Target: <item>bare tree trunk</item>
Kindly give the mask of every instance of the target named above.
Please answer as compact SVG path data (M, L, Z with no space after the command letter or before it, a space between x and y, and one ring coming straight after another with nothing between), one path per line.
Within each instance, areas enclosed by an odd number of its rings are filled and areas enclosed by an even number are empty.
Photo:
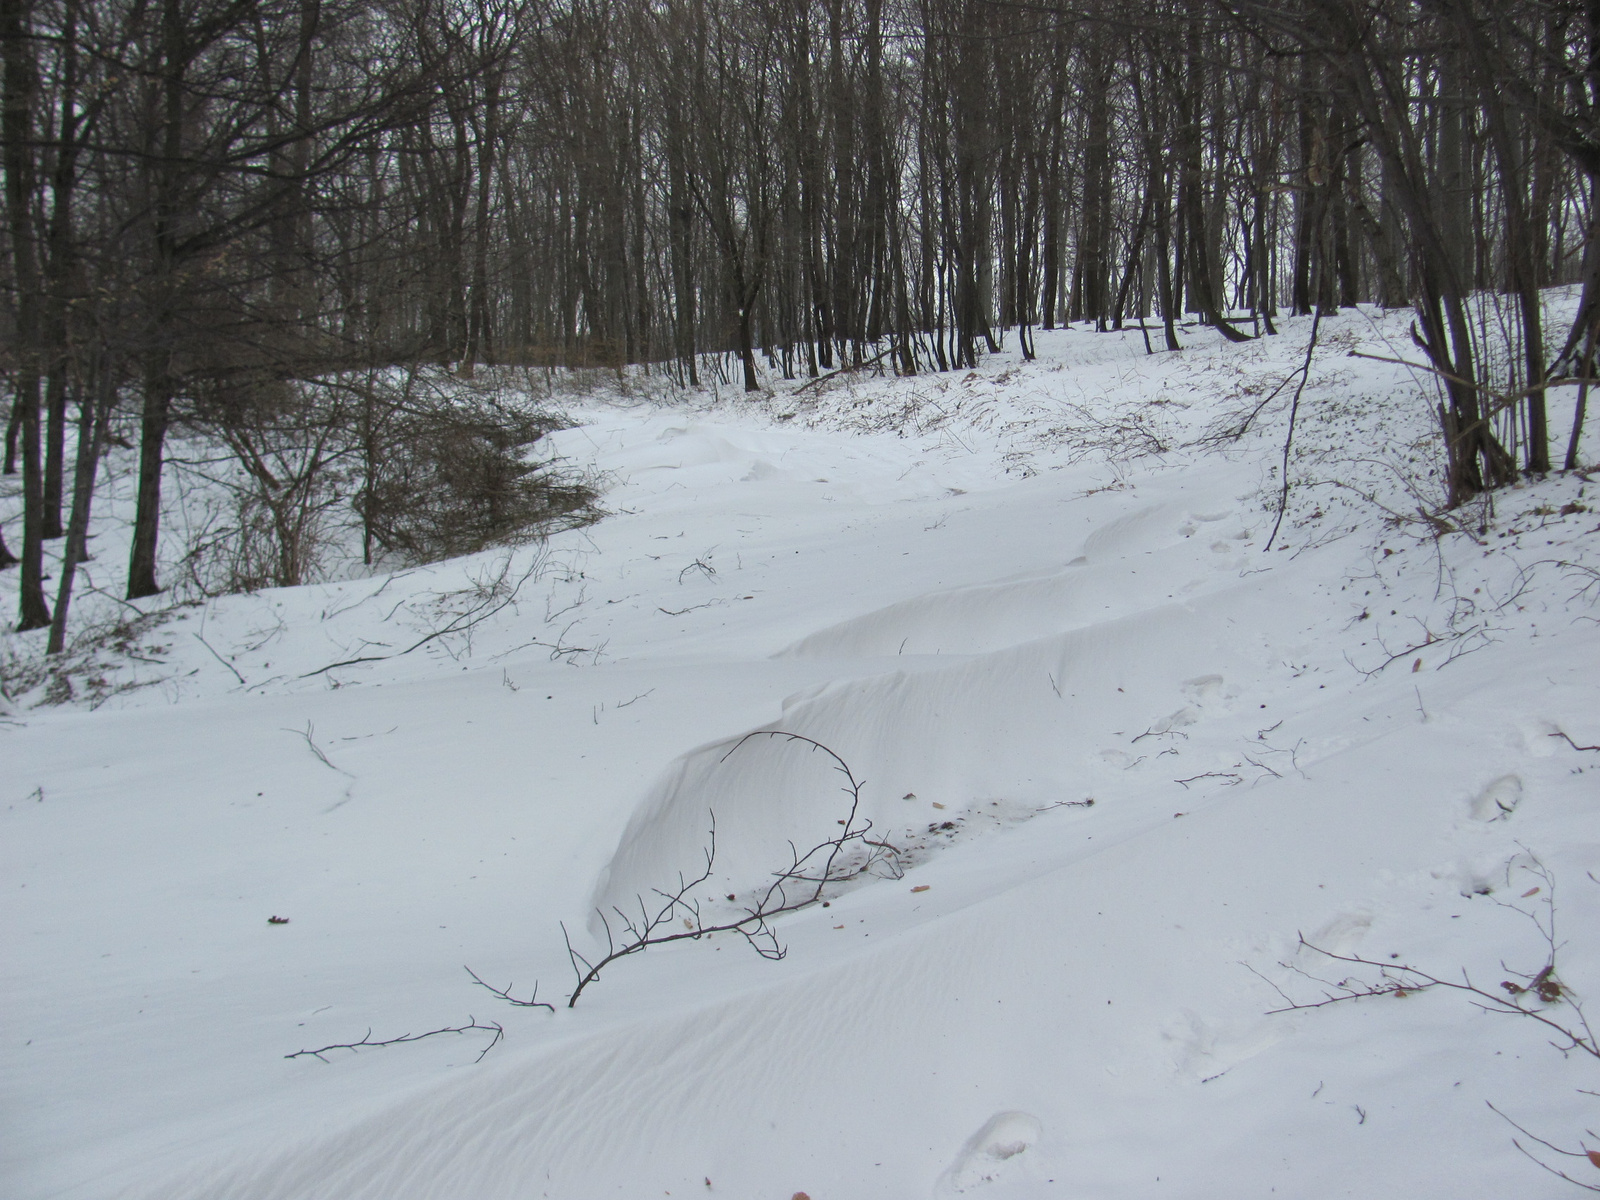
M46 338L49 354L46 382L47 428L45 462L43 532L47 539L62 536L66 412L69 375L68 340L68 308L74 292L80 290L74 240L73 209L76 197L82 118L79 112L77 24L79 0L66 0L63 10L59 55L59 116L55 166L52 175L47 257Z
M1564 461L1564 469L1570 471L1579 469L1579 446L1586 415L1587 399L1596 359L1595 351L1597 334L1600 334L1600 322L1591 325L1587 334L1578 368L1580 379L1573 420Z
M129 564L127 598L136 599L157 594L161 591L157 578L157 547L160 521L161 491L165 439L168 429L171 400L170 353L156 350L147 366L143 383L140 451L136 510Z
M1532 473L1543 474L1550 470L1549 441L1545 389L1545 366L1541 303L1539 294L1540 270L1537 235L1531 226L1527 182L1531 166L1518 151L1507 108L1497 88L1494 68L1483 42L1483 33L1472 14L1457 4L1452 15L1479 83L1479 106L1484 115L1498 165L1500 190L1504 206L1505 254L1510 284L1518 298L1522 327L1527 435L1526 468Z
M1107 323L1107 284L1111 197L1111 164L1109 140L1110 106L1108 93L1111 75L1102 41L1105 31L1096 31L1086 66L1089 88L1087 121L1083 151L1083 197L1079 271L1080 283L1076 304L1078 316L1095 321L1098 329L1105 330Z
M64 651L68 616L77 567L86 559L87 538L97 469L106 439L115 398L115 378L109 364L102 360L90 385L81 395L78 423L72 501L57 589L56 604L47 645L47 653L56 654Z
M1155 241L1157 303L1161 311L1166 349L1171 352L1181 349L1176 333L1178 299L1174 285L1172 233L1172 205L1170 185L1170 168L1167 158L1167 125L1159 93L1148 95L1139 83L1138 63L1134 75L1135 99L1139 106L1147 173L1146 186Z
M1183 78L1175 88L1179 121L1177 132L1180 160L1179 207L1182 214L1187 241L1185 248L1191 299L1205 320L1231 342L1248 341L1250 336L1233 327L1222 314L1217 282L1213 274L1213 263L1204 195L1204 151L1200 122L1204 106L1202 69L1198 44L1198 23L1191 22L1188 59Z
M38 85L29 0L0 0L0 41L3 45L5 203L17 294L15 399L23 459L24 505L18 631L44 627L51 619L42 588L43 484L40 438L40 322L41 292L32 209L36 173L33 146L34 103Z
M147 350L141 420L140 461L135 519L130 553L127 598L136 599L160 593L156 570L161 501L161 479L173 386L173 338L179 288L176 251L180 172L182 168L185 116L186 17L180 0L163 0L160 56L162 108L157 129L151 131L158 158L151 168L152 226L150 241L151 273L151 322L155 344Z

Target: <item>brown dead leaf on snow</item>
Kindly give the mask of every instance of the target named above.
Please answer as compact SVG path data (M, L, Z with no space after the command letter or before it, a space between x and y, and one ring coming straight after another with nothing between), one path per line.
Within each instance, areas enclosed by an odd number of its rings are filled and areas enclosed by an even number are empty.
M930 889L931 885L918 885L911 889L912 893L917 893L924 892Z
M1542 889L1538 886L1535 886L1521 894L1521 898L1528 898L1537 894Z
M1600 1151L1591 1150L1587 1152L1587 1156L1593 1165L1600 1169Z

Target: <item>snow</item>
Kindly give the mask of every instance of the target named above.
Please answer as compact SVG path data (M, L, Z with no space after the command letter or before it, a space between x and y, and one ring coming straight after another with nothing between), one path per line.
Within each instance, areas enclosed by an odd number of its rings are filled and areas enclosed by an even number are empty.
M605 479L605 519L550 541L396 573L213 599L164 612L66 705L22 695L0 723L5 920L2 1177L6 1197L286 1200L647 1196L1064 1198L1561 1195L1576 1191L1519 1153L1508 1121L1570 1149L1596 1124L1597 1061L1551 1048L1551 1030L1441 988L1278 1013L1347 975L1378 978L1301 946L1414 966L1490 989L1543 967L1549 948L1530 916L1558 921L1557 977L1580 1000L1600 987L1600 843L1594 813L1598 711L1600 527L1583 476L1512 488L1444 534L1417 515L1436 496L1426 390L1402 368L1349 356L1405 346L1405 317L1363 309L1325 320L1291 455L1290 508L1271 551L1289 394L1283 392L1238 439L1219 438L1301 363L1310 321L1238 347L1187 329L1183 353L1146 357L1139 334L1039 333L1037 363L1006 352L965 376L839 379L744 397L572 393L551 449ZM864 784L861 813L903 856L775 923L786 956L770 962L727 933L657 948L610 965L574 1007L561 925L592 958L603 912L697 875L717 829L701 919L726 919L799 850L835 836L850 799L825 755L762 730L801 734L835 751ZM499 1045L481 1030L312 1059L291 1052L469 1023L504 1025ZM130 480L108 480L95 581L110 589ZM490 983L557 1008L512 1008L472 983L463 964ZM457 616L485 620L397 655ZM11 662L34 652L36 635L11 636ZM119 607L89 595L85 621ZM1534 1008L1570 1024L1571 1002Z

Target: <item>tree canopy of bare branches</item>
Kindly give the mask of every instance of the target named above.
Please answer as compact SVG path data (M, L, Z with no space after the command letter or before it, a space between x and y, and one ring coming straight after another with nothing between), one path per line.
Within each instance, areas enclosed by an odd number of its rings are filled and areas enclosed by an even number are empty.
M303 424L305 397L390 368L445 367L468 379L480 365L632 369L760 389L763 371L791 380L864 365L905 374L966 369L1010 339L1030 356L1034 330L1075 322L1158 331L1151 350L1178 350L1197 326L1236 341L1275 333L1277 317L1369 302L1416 310L1415 339L1433 374L1450 502L1580 458L1581 397L1561 461L1547 396L1592 376L1600 313L1596 177L1600 170L1600 15L1574 0L1162 0L1137 8L1092 0L100 0L0 0L4 109L3 372L11 399L5 469L22 471L21 628L49 624L41 547L67 537L58 609L82 552L96 462L117 431L139 445L139 494L126 594L155 594L163 464L170 429L217 433L249 472L263 432ZM1549 329L1541 291L1562 282L1583 285L1575 321Z

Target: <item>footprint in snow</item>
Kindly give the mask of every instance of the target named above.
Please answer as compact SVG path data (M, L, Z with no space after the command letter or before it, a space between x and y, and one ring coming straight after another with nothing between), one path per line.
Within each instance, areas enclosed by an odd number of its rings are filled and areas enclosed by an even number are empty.
M1373 914L1363 910L1341 912L1305 938L1306 942L1321 951L1342 955L1352 954L1373 924Z
M1236 697L1238 689L1225 686L1225 679L1219 674L1208 674L1184 681L1180 689L1185 698L1194 706L1223 705L1226 712L1227 703Z
M1523 786L1520 776L1509 774L1498 778L1490 783L1471 800L1470 813L1475 820L1487 822L1507 819L1520 803L1523 795Z
M1177 733L1183 729L1200 721L1200 714L1194 707L1186 706L1151 725L1149 729L1134 739L1136 741L1144 737L1161 737Z
M934 1191L936 1200L962 1195L1017 1176L1024 1166L1028 1151L1042 1136L1042 1126L1038 1119L1030 1114L1018 1111L1004 1111L993 1116L968 1139L951 1165L939 1178Z

